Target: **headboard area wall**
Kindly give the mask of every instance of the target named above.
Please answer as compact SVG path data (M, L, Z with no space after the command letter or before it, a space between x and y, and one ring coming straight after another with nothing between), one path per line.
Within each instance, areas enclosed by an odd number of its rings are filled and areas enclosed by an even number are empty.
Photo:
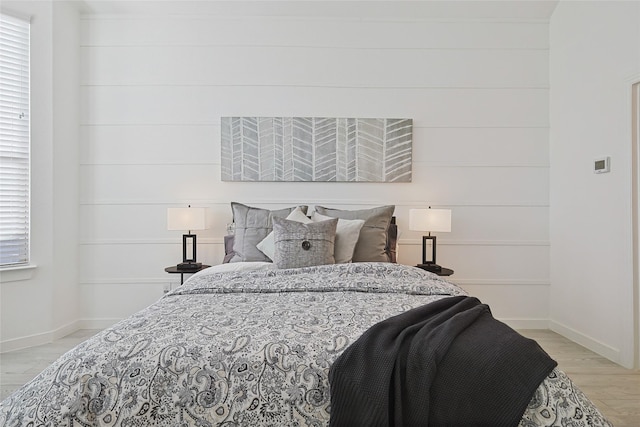
M191 206L208 208L208 229L198 232L198 260L210 264L223 260L225 227L231 220L230 201L272 209L300 204L357 209L394 204L399 234L398 263L415 264L421 260L422 233L408 230L410 208L442 207L452 210L452 232L438 235L438 263L456 271L450 279L491 304L494 314L516 326L537 327L546 325L549 290L548 202L549 198L548 129L548 24L538 16L470 16L452 4L448 13L423 5L358 5L354 2L292 2L276 7L267 2L205 2L208 9L195 11L186 3L181 13L89 14L81 16L81 91L80 288L86 326L104 326L143 307L160 297L164 288L177 285L178 278L163 271L181 259L181 233L166 230L166 208ZM411 180L404 182L244 182L222 180L221 127L222 117L412 118Z

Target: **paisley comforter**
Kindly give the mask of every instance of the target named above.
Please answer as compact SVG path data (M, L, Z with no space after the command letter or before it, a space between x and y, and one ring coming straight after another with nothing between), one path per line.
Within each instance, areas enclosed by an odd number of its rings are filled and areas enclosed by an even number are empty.
M265 262L218 266L202 271L152 305L96 335L65 354L30 382L0 403L0 426L52 426L328 426L330 407L328 373L332 362L359 336L373 324L398 313L450 296L466 294L462 289L432 274L419 269L395 264L359 263L280 270ZM555 369L538 388L522 418L521 426L546 425L609 425L592 403L578 390L564 373Z

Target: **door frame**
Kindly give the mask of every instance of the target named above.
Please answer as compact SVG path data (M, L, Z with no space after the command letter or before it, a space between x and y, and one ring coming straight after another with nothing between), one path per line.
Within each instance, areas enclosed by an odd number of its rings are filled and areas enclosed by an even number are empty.
M633 251L633 288L632 293L631 316L632 322L624 329L630 329L623 336L632 338L632 362L634 368L640 369L640 73L627 80L626 88L627 96L627 107L629 111L630 124L628 128L632 151L632 169L631 173L632 179L632 196L631 205L632 209Z

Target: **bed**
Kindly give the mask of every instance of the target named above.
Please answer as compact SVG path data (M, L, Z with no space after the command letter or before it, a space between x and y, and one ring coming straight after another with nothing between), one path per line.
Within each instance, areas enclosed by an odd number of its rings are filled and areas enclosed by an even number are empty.
M275 262L243 260L219 265L196 273L181 286L167 294L154 304L105 330L63 355L34 379L0 403L0 426L52 425L62 426L326 426L330 424L332 400L329 374L334 362L368 330L386 319L441 301L467 297L466 292L451 282L418 268L380 261L340 263L283 268ZM520 426L559 425L610 425L598 410L561 370L553 368L533 392L519 422Z

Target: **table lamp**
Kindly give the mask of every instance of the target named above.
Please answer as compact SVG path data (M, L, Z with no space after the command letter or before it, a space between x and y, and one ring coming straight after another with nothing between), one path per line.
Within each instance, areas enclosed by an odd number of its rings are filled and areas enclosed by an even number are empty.
M178 269L187 271L190 270L196 270L200 268L202 264L196 261L196 235L191 233L194 230L202 230L206 229L206 215L205 208L192 208L189 204L189 208L167 208L167 230L187 230L189 234L183 234L183 262L177 265ZM189 254L187 252L190 244L191 250Z
M431 236L431 232L451 232L451 210L447 209L429 209L410 209L409 229L415 231L425 231L429 232L428 236L423 236L422 251L422 263L420 267L426 270L434 272L440 272L442 268L436 262L436 236ZM431 240L432 252L430 260L427 260L427 240Z

